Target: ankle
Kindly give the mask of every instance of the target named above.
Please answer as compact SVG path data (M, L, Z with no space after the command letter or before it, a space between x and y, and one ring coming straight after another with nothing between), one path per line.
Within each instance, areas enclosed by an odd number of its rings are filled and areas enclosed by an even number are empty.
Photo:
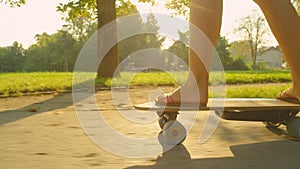
M300 89L298 87L294 86L294 83L290 88L286 90L287 94L291 95L291 96L295 97L300 100Z

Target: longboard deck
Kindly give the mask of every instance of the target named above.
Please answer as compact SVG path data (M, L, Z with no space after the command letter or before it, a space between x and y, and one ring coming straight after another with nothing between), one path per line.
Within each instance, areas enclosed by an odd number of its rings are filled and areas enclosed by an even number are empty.
M292 103L276 99L272 99L252 98L236 98L220 99L212 98L214 99L209 99L207 106L203 107L196 106L189 106L185 105L179 106L168 106L158 105L154 102L150 102L136 105L133 107L138 110L164 111L176 112L177 111L184 111L207 110L215 110L220 111L218 110L229 111L252 111L275 110L300 110L300 104Z
M186 131L183 126L179 123L175 123L176 119L179 111L190 111L213 110L217 116L223 119L229 120L248 121L259 121L264 122L268 128L278 128L282 124L286 126L285 137L300 140L300 117L297 116L300 110L300 104L292 103L274 99L248 98L240 98L218 99L214 98L209 100L207 106L203 107L193 106L164 106L158 105L154 102L150 102L136 105L133 107L137 110L146 110L156 112L159 117L158 121L160 126L165 134L166 140L171 140L171 144L179 144L183 142L186 135ZM175 127L167 126L174 123ZM178 137L178 133L181 133L180 137ZM170 121L173 123L168 123ZM170 137L172 139L167 139Z

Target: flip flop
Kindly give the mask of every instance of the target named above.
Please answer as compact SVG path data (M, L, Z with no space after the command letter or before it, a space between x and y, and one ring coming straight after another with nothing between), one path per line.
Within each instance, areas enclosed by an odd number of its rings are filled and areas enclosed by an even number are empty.
M292 103L300 104L300 100L296 98L295 97L283 92L279 93L276 97L279 101L280 100Z
M159 101L158 97L155 101L156 105L166 106L179 107L206 107L207 104L205 103L188 103L176 102L172 97L172 96L167 95L163 96L166 98L166 102L162 101Z

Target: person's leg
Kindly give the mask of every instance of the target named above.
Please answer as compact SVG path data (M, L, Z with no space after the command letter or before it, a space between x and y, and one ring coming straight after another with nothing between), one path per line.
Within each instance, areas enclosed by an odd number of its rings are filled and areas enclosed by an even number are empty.
M210 66L213 56L214 47L216 44L219 36L222 18L222 12L223 0L191 0L190 13L190 22L205 34L210 41L211 45L207 45L207 42L200 42L200 45L198 41L205 40L198 36L197 35L197 31L191 29L190 36L190 46L195 46L201 53L199 57L191 48L189 54L189 61L190 73L186 82L182 87L169 94L173 101L177 102L188 103L193 103L198 102L206 104L208 99L208 88L209 70ZM157 99L160 102L167 102L167 100L164 96ZM181 93L184 93L184 97L181 98ZM199 90L199 94L194 92ZM201 98L194 98L199 96Z
M265 16L274 35L278 42L283 53L290 68L293 83L291 87L282 93L279 97L294 97L300 100L300 40L300 18L297 13L295 9L289 0L253 0L258 4L262 10Z

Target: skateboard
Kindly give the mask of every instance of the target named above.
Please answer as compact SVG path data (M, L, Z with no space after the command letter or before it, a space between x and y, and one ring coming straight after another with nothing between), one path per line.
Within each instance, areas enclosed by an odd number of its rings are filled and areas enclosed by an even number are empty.
M289 136L299 139L300 137L300 117L296 117L300 110L300 104L288 102L276 99L247 98L235 98L221 99L213 98L209 100L207 106L200 107L195 105L195 106L188 105L174 106L170 106L158 105L154 102L149 102L135 105L134 108L141 111L150 111L157 112L159 125L162 130L164 136L167 141L171 144L181 144L185 140L187 133L185 127L181 123L176 120L178 115L180 111L203 111L208 110L213 111L221 118L227 120L252 121L260 121L264 123L268 128L277 128L281 125L286 126L287 132Z

